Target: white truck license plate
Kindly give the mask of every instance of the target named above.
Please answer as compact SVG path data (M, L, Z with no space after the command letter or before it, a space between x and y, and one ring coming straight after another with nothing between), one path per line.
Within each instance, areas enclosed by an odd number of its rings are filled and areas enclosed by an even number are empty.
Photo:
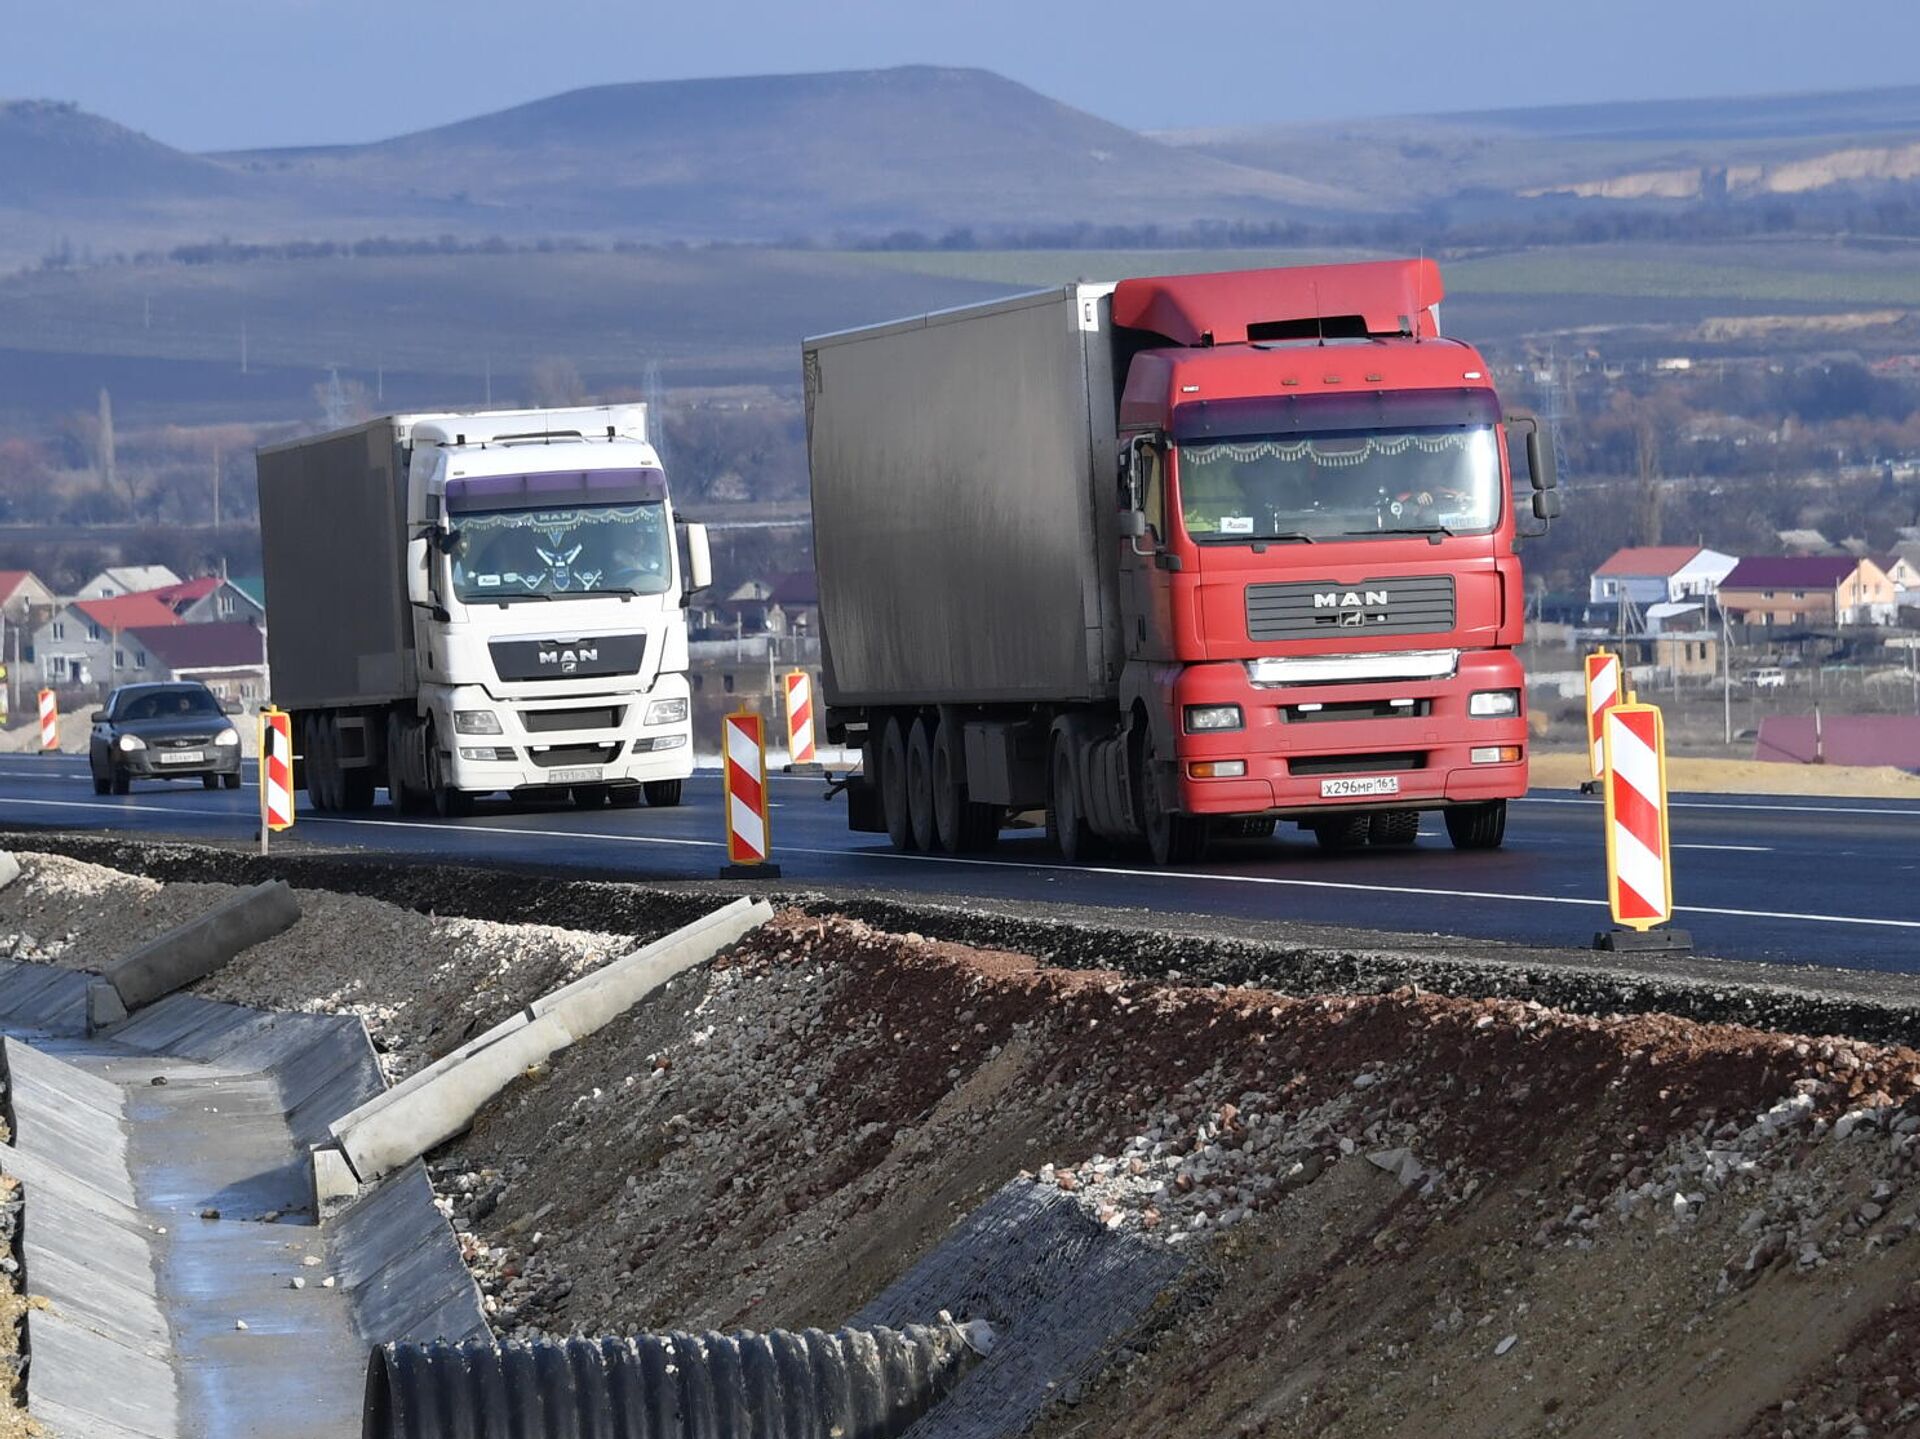
M556 783L593 783L602 781L604 772L602 767L581 767L579 768L560 768L551 772L551 778Z
M1323 779L1320 790L1322 798L1339 798L1369 796L1389 796L1399 794L1399 782L1397 776L1378 776L1373 777L1339 778Z
M159 752L158 757L162 764L176 764L199 763L204 761L205 757L204 751L197 750L183 751Z

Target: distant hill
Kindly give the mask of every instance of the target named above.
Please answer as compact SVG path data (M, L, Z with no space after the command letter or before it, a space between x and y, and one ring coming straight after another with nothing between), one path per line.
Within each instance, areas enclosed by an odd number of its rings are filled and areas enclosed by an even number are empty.
M1186 130L1159 134L1168 143L1251 169L1278 165L1304 180L1347 184L1359 204L1402 209L1457 198L1568 196L1630 200L1684 200L1719 194L1805 194L1836 187L1864 187L1909 181L1920 171L1920 85L1860 91L1539 107L1288 125Z
M1304 183L1270 167L1254 168L1161 144L982 70L907 67L889 70L625 84L585 89L370 145L235 154L221 158L244 171L389 197L397 208L423 202L463 212L477 225L565 232L618 230L644 237L767 239L1059 224L1177 219L1268 219L1353 208L1352 195L1335 182ZM1154 215L1141 213L1142 195L1154 196Z
M211 160L172 149L130 129L62 102L22 100L0 102L0 203L23 210L78 199L134 200L217 196L233 193L242 182L226 167Z

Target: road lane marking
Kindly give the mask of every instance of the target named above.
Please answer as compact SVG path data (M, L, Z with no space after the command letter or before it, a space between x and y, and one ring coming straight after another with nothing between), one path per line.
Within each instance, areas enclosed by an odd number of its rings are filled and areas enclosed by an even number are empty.
M1151 881L1197 881L1373 894L1392 894L1447 899L1472 899L1596 908L1606 908L1605 899L1283 877L1115 867L924 855L872 849L833 849L780 845L780 853L837 859L870 859L1003 869L1033 873L1092 874ZM300 823L427 830L439 835L517 839L532 837L707 849L724 849L724 841L587 831L499 827L480 824L454 825L420 821L310 816ZM1689 905L1676 907L1676 914L1831 924L1920 931L1920 920ZM231 820L241 817L232 813L184 811L162 806L34 800L5 801L35 807L90 810L96 814L119 810L169 814L203 820Z
M1697 843L1675 843L1670 846L1674 850L1695 850L1758 853L1773 853L1773 847L1733 844Z
M1734 803L1698 800L1670 800L1670 808L1726 810L1766 813L1816 813L1867 816L1920 817L1920 809L1899 809L1759 803ZM1599 798L1562 798L1530 794L1511 803L1587 806L1597 810L1602 806Z

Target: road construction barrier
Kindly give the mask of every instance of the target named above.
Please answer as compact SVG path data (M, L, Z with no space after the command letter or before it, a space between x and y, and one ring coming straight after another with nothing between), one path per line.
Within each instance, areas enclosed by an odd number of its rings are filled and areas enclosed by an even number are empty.
M1587 655L1585 661L1585 689L1590 775L1595 780L1603 779L1605 772L1603 722L1605 713L1623 698L1619 657L1603 649Z
M217 971L241 952L290 928L302 916L299 902L286 882L277 880L252 886L219 902L203 914L163 934L109 965L88 987L88 1025L90 1032L126 1019L130 1013Z
M1663 717L1657 706L1629 701L1611 706L1604 715L1604 788L1609 904L1617 929L1612 936L1596 936L1598 947L1613 949L1678 949L1691 947L1684 932L1669 929L1673 908Z
M40 689L37 694L41 745L42 752L55 752L60 748L57 694L52 689Z
M311 1151L316 1204L324 1208L357 1192L359 1186L396 1170L464 1129L483 1105L526 1069L593 1033L678 974L709 959L773 916L769 904L742 898L547 995L330 1125L331 1142Z
M261 854L267 854L269 835L292 827L295 822L295 810L292 762L291 715L269 706L260 713L259 745L261 829Z
M759 714L743 710L724 717L723 771L729 864L721 872L722 878L779 877L779 866L770 863L769 802L765 759L764 722Z
M955 1387L992 1343L987 1324L943 1324L892 1328L657 1335L460 1344L387 1344L371 1351L362 1411L364 1439L479 1439L508 1433L519 1439L572 1439L588 1435L642 1439L775 1439L835 1435L882 1439L903 1435Z
M806 671L796 670L785 675L785 709L788 733L788 750L790 762L795 766L817 764L812 681Z

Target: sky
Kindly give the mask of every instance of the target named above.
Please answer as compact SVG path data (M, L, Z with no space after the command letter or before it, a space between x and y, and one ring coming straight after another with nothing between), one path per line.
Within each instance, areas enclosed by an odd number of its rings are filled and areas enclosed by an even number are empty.
M1920 5L1910 0L1608 0L1605 4L1563 0L1151 0L713 0L665 5L648 0L0 0L0 97L68 99L178 147L198 150L374 140L596 83L933 63L986 67L1105 118L1142 129L1228 125L1591 101L1699 97L1911 83L1920 78Z

